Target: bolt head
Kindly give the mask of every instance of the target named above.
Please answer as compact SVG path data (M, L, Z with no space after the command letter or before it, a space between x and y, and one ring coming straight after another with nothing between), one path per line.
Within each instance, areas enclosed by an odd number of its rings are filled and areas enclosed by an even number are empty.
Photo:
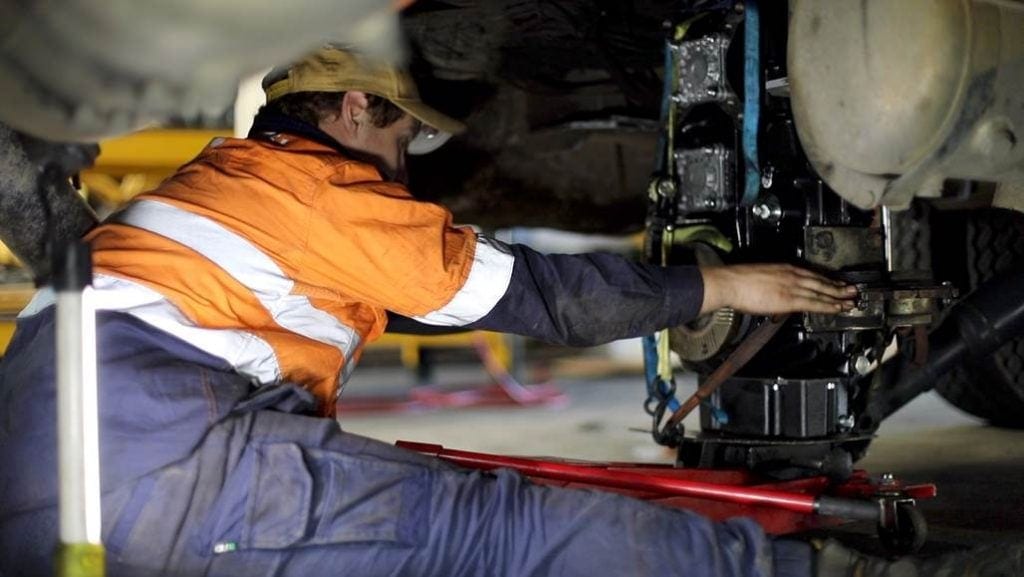
M656 189L659 195L666 196L672 196L676 192L676 188L675 184L672 180L668 179L663 179L658 182Z
M863 375L867 374L871 367L871 361L864 355L859 355L854 362L854 369L858 374Z

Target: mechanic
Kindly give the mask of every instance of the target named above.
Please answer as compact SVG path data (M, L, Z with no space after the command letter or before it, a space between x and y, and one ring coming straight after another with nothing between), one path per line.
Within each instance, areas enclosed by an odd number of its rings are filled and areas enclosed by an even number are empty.
M88 235L94 249L99 358L104 539L110 576L185 575L250 576L390 575L647 575L807 577L815 566L811 545L770 539L749 519L715 523L685 511L667 509L613 494L535 486L510 471L471 472L343 431L332 417L336 399L366 344L382 335L391 313L404 328L459 327L516 333L556 343L582 346L653 333L724 306L760 314L799 311L833 313L851 307L855 290L787 264L706 268L648 266L608 254L546 255L453 226L447 209L414 199L404 185L406 152L427 152L463 126L422 103L406 72L368 62L331 46L289 67L273 71L263 82L268 98L247 139L219 139L152 192L140 196ZM51 575L57 520L54 294L44 288L23 312L0 373L0 568L3 575ZM888 567L829 544L816 564L821 575L844 575L856 565L880 573Z

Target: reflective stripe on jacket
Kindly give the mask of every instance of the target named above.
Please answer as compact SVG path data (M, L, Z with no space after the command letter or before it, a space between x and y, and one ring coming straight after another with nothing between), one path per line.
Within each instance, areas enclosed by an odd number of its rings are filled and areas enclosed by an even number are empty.
M138 197L88 236L93 245L99 308L125 311L226 361L258 383L293 382L308 388L320 400L322 413L330 414L339 388L356 364L363 346L384 332L387 309L428 324L463 326L483 318L507 291L515 258L500 246L478 238L470 228L452 227L450 212L437 205L415 200L401 184L384 182L373 166L346 158L327 146L283 133L270 141L218 139L154 191Z

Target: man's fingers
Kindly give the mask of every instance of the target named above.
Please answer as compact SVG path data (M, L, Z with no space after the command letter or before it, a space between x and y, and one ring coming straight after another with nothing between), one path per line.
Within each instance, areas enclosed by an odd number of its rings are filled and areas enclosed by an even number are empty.
M824 276L807 269L793 265L784 265L787 270L796 275L805 278L810 278L817 279L824 282L834 282Z
M821 277L799 277L797 281L798 286L838 299L848 299L853 298L856 294L856 288L840 284L838 285L828 280Z
M709 294L714 297L717 293L721 306L729 306L746 313L768 314L787 312L809 312L827 314L836 314L854 308L855 287L831 280L809 270L786 264L767 264L763 265L738 265L721 269L736 274L722 275L723 279L717 278L715 269L701 269L705 276L705 305Z
M816 313L831 314L842 312L846 307L842 301L822 297L815 295L800 295L793 300L792 303L795 310L800 311Z
M807 269L792 265L785 265L789 271L798 276L805 278L810 278L818 280L825 283L840 287L848 286L847 284L841 281L831 279L825 276Z
M854 306L854 302L842 295L842 291L838 291L841 296L833 296L825 292L802 286L792 287L791 298L800 302L801 306L808 303L818 304L825 309L806 310L813 312L839 312L845 310L851 310Z

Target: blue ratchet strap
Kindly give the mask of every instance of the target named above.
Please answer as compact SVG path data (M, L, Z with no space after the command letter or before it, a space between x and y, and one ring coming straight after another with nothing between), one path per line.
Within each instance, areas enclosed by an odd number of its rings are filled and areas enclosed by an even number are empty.
M730 419L728 413L719 407L715 406L708 401L703 401L700 406L707 408L711 413L713 418L721 425L727 425Z
M761 179L758 154L758 132L759 128L761 76L760 71L760 27L759 10L757 0L747 0L745 7L746 16L744 45L745 55L744 80L744 108L742 141L745 164L745 187L741 201L741 205L748 206L754 203L760 191L760 183Z
M648 399L659 399L665 395L671 390L668 384L661 379L657 372L658 358L656 339L654 335L650 335L642 337L645 377L648 395ZM674 395L669 398L667 405L670 411L675 411L680 405L679 401Z

